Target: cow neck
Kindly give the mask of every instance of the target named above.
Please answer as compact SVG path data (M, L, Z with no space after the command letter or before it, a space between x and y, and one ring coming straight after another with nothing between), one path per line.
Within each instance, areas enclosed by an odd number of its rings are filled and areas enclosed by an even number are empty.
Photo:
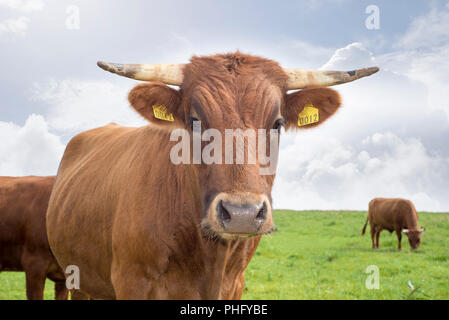
M406 219L407 229L412 230L418 230L418 217L416 212L412 209L409 210L411 210L410 214L406 215Z
M260 236L249 239L236 240L212 239L204 236L200 228L200 224L202 217L202 202L198 177L198 173L195 166L186 166L183 192L186 192L185 197L194 197L192 209L185 213L189 215L188 220L194 221L192 228L183 228L191 231L190 235L185 235L186 239L194 239L195 243L193 247L196 248L196 253L186 253L190 261L189 266L199 266L203 282L202 294L204 298L220 299L233 298L237 287L240 283L240 279L255 251L260 240Z

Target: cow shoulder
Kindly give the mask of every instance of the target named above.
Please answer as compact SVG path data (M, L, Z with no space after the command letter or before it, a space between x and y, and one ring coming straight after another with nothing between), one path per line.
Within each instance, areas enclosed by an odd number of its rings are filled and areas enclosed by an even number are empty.
M120 126L114 123L110 123L110 124L83 132L78 134L71 139L67 145L60 165L60 169L77 162L82 158L92 153L96 153L103 149L102 146L113 144L119 135L124 132L134 130L137 128L126 127Z

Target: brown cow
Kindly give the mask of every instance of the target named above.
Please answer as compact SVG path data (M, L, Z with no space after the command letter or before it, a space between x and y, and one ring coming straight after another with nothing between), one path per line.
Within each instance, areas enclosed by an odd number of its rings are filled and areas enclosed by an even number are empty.
M59 300L67 299L68 292L65 285L65 277L63 271L58 265L50 249L47 238L45 222L46 212L52 188L55 180L55 176L45 177L0 177L0 271L24 271L26 275L26 291L28 299L43 299L43 295L46 277L55 282L55 298Z
M240 299L244 286L244 272L260 241L260 235L273 231L271 191L275 174L260 175L260 162L252 164L174 164L170 156L176 144L169 138L175 128L191 133L198 119L204 129L213 128L224 136L226 129L273 129L266 133L267 142L285 124L287 128L297 128L299 115L305 106L314 106L319 112L308 127L318 126L336 112L341 105L338 92L318 85L327 86L351 81L376 72L377 68L364 69L351 72L284 70L274 61L238 53L192 58L190 63L185 65L125 65L98 63L101 68L140 80L157 81L180 86L180 91L158 82L137 85L129 94L130 105L141 115L150 121L149 125L138 128L124 127L113 124L79 134L71 140L65 151L47 213L49 243L61 266L76 265L80 270L80 290L91 298L112 299ZM286 90L303 88L309 85L316 85L290 94ZM247 141L247 137L238 134L236 139ZM204 152L207 146L200 146Z
M424 227L418 228L418 215L412 202L405 199L395 199L375 198L369 202L369 210L366 222L363 228L361 235L364 235L368 222L370 223L370 227L373 249L379 248L379 236L381 231L385 229L391 232L395 231L398 238L398 249L401 250L401 246L402 232L408 236L409 242L412 249L416 249L420 246L422 233L424 231Z

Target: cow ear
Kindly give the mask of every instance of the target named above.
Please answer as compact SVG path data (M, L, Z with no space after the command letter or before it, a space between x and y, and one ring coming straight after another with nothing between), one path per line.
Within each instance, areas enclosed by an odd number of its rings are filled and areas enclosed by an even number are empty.
M181 107L181 95L179 91L173 89L162 83L156 82L152 83L146 83L135 86L130 92L128 96L128 99L132 107L142 116L151 122L163 125L181 125L184 120L184 113Z
M425 230L425 229L422 225L421 228L419 231L420 232L424 232Z
M285 106L283 112L283 116L286 121L286 129L306 129L316 127L324 122L336 112L341 105L341 97L337 91L324 87L309 87L302 90L287 95Z

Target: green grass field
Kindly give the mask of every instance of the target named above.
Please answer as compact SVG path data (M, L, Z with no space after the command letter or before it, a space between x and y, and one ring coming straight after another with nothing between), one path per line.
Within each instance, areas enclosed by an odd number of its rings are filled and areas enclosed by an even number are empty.
M426 227L421 247L416 251L410 252L407 238L403 238L403 252L398 252L396 235L385 231L380 235L380 250L372 251L369 227L364 237L359 236L366 218L366 212L320 211L306 211L300 212L279 210L275 212L277 232L262 239L255 256L247 269L244 299L449 299L449 213L420 213L420 224ZM0 299L25 299L25 278L23 273L2 272L0 276ZM367 290L365 283L368 276L365 269L371 265L377 265L380 273L380 289ZM47 281L45 299L54 299L53 282ZM408 281L412 282L415 292L409 288Z
M449 214L437 213L419 213L420 224L426 227L421 247L417 251L411 252L407 239L403 237L403 252L398 252L396 235L383 230L380 237L380 249L375 251L371 250L371 240L369 234L369 227L364 237L359 236L366 218L366 212L318 211L297 212L291 211L275 211L275 218L277 232L262 239L257 251L246 272L246 288L243 299L449 299ZM365 283L369 274L364 272L369 265L377 265L380 272L380 290L367 290ZM409 279L417 290L412 293L408 285Z

